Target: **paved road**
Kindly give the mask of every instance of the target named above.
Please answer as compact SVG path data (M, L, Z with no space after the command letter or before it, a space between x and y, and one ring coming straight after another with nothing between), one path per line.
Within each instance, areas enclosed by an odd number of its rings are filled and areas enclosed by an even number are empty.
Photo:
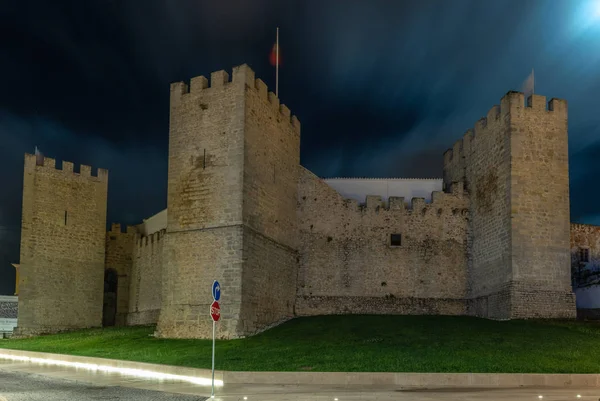
M80 369L56 367L29 363L11 362L0 360L0 401L117 401L122 400L143 401L204 401L210 393L210 387L179 382L150 380L113 374L96 373ZM449 389L413 390L379 386L363 386L341 387L337 386L249 385L227 385L223 388L218 388L215 401L294 401L383 401L540 401L538 395L543 395L542 401L600 401L600 389L533 389L529 388L505 389Z
M206 397L170 393L115 386L103 386L80 382L42 376L19 372L8 372L0 370L0 401L65 401L69 400L78 401L118 401L123 400L134 401L138 400L151 401L205 401Z

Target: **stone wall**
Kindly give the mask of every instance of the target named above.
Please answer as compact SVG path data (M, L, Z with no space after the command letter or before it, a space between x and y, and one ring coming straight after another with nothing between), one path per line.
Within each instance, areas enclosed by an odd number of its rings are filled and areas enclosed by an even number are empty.
M570 246L571 254L571 264L572 284L574 288L586 287L594 285L600 285L600 226L596 226L583 224L571 224ZM588 261L582 260L581 250L585 250L588 254ZM579 299L577 302L579 308Z
M244 226L243 237L244 244L243 253L244 259L242 279L243 296L242 311L242 319L240 319L240 332L245 336L255 334L284 321L294 317L294 306L296 290L297 264L297 251L271 239L248 227Z
M525 108L523 94L514 93L503 103L510 104L511 144L511 200L512 244L512 278L516 282L511 317L576 318L575 298L571 286L569 176L568 153L567 104L565 100L553 99L547 102L545 96L533 95Z
M244 136L245 140L244 179L243 183L244 259L242 282L242 315L244 335L253 334L278 322L292 317L296 289L298 237L297 214L297 190L300 149L300 124L285 105L280 105L279 100L260 79L255 80L254 72L244 65L241 70L246 75Z
M299 216L301 240L296 311L297 315L337 314L342 313L449 314L456 315L466 313L467 279L466 275L469 201L460 183L454 185L454 193L433 192L431 204L421 198L413 198L409 209L402 198L391 197L388 204L383 203L380 196L368 196L364 205L345 199L329 186L306 169L301 169L299 184ZM400 246L391 246L391 234L401 234Z
M217 338L229 338L236 337L239 330L240 321L242 269L242 225L226 228L189 231L184 231L175 235L166 234L163 255L163 268L169 268L169 274L163 273L162 307L159 317L159 336L171 338L212 338L212 322L209 315L210 305L213 301L211 291L213 280L218 279L221 285L221 317L217 329ZM180 248L182 252L175 252L172 250Z
M9 319L16 319L18 315L18 296L0 296L0 318Z
M296 248L295 212L296 208L295 179L299 162L299 123L260 80L256 80L252 70L246 65L234 68L231 82L225 70L212 73L209 87L206 77L193 78L189 86L182 82L171 85L171 98L167 237L165 243L163 304L158 325L158 335L168 337L211 337L212 324L207 312L211 301L211 286L214 279L220 281L223 295L221 317L218 333L219 338L234 338L254 333L273 323L273 319L286 319L292 312ZM264 288L284 286L273 291L286 296L278 299L270 298ZM278 265L266 266L264 261L277 261ZM271 306L271 312L265 313L263 305ZM278 281L282 276L288 281Z
M12 333L17 324L18 308L18 296L0 296L0 336L4 337L7 333L10 334Z
M468 264L470 292L470 314L493 318L562 317L575 317L574 297L570 288L569 269L569 206L567 124L566 102L556 99L550 101L546 110L546 97L534 95L526 108L523 93L510 92L502 98L501 106L495 106L470 130L444 156L444 184L463 178L471 197L472 232L472 259Z
M573 288L576 295L577 317L581 319L594 320L600 320L600 226L596 226L583 224L571 224L571 274ZM581 251L583 250L587 252L587 261Z
M508 132L508 121L500 112L500 106L495 106L487 113L487 118L478 121L474 128L465 133L462 140L457 142L452 149L444 153L444 185L449 185L451 181L463 180L471 198L471 230L469 234L471 243L471 257L468 261L467 267L470 290L468 296L480 300L470 304L476 315L494 318L505 318L509 313L507 301L499 294L504 283L510 281L510 248L511 244L509 211L510 207L510 145Z
M131 277L129 307L129 312L127 316L127 325L137 325L156 324L157 322L161 306L163 258L164 239L165 229L147 236L136 236L135 245L133 251L133 264Z
M213 325L208 315L213 280L220 279L224 297L228 296L222 305L222 322L219 326L219 336L236 336L241 307L242 217L243 190L245 87L244 76L229 82L229 75L224 71L211 73L210 88L205 77L192 78L189 86L182 82L171 84L169 148L168 197L167 205L168 211L166 240L164 247L164 284L162 307L157 330L160 337L210 337Z
M91 167L82 165L79 173L73 173L73 163L62 162L62 170L55 168L55 159L45 158L36 163L36 156L27 154L25 158L19 296L18 334L24 335L100 326L102 322L103 286L105 259L107 190L108 172L99 168L97 176L91 176Z
M117 305L116 312L115 325L122 326L126 324L126 320L129 309L129 292L131 279L132 259L136 231L134 227L128 226L126 232L122 232L121 224L112 224L110 230L106 234L106 248L105 269L113 269L117 272L118 278L118 284L116 298Z

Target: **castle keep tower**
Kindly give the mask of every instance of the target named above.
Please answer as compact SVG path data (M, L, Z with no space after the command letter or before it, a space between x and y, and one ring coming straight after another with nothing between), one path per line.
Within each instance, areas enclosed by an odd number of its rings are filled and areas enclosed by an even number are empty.
M19 295L19 308L17 334L24 335L45 333L63 330L101 326L103 298L108 172L99 168L97 176L91 176L91 166L81 165L80 173L73 173L73 163L63 161L61 170L55 169L55 159L41 157L36 161L36 155L26 154L24 173Z
M474 315L496 319L535 318L574 318L576 313L574 296L571 289L570 274L570 229L567 121L567 104L565 100L551 99L547 104L545 96L533 95L525 103L524 94L517 92L510 92L502 98L500 106L495 106L444 155L444 184L464 180L471 199L471 256L468 267L469 285L469 312Z
M292 316L296 289L298 234L296 218L300 123L266 86L247 65L234 68L231 82L226 71L212 72L210 82L203 76L193 78L189 86L182 82L171 84L168 190L168 220L164 248L162 305L158 325L158 336L177 338L210 337L212 328L208 307L212 301L210 289L213 280L219 280L222 287L222 313L217 335L221 338L233 338L252 334Z

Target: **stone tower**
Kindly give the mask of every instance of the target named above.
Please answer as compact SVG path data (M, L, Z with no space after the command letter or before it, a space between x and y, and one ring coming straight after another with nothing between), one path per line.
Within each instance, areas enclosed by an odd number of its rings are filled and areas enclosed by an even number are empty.
M570 232L567 115L567 102L554 98L547 103L545 96L533 95L525 101L523 93L509 92L502 98L500 106L495 106L470 130L444 156L444 184L463 180L471 197L469 281L469 314L496 319L541 318L574 318L576 313L574 295L571 290L570 273Z
M168 221L164 247L162 307L157 329L159 337L182 338L211 337L212 324L209 314L212 280L219 280L222 288L222 316L216 334L221 338L234 338L255 333L292 316L296 289L298 234L296 217L299 156L300 125L297 119L262 82L246 64L233 69L232 80L224 70L211 73L210 85L204 76L193 78L189 86L182 82L171 84L168 189Z
M103 298L108 172L99 168L97 176L91 176L91 166L80 165L80 173L73 173L73 163L63 161L61 170L55 168L55 159L26 154L24 172L19 294L18 335L25 335L54 332L64 330L101 326Z
M129 309L130 287L134 287L132 265L136 232L135 227L129 226L123 227L118 223L112 223L110 230L106 234L105 251L105 267L104 310L103 325L108 326L113 325L118 326L122 326L126 325ZM117 278L116 288L110 288L109 277Z

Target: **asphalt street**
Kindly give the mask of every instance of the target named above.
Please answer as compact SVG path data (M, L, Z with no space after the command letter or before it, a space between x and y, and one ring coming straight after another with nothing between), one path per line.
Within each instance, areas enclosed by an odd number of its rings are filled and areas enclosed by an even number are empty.
M206 397L178 394L116 386L105 386L95 385L83 382L59 379L19 372L9 372L0 370L0 401L96 401L104 400L117 401L123 400L134 401L138 400L151 401L205 401Z
M138 400L159 401L163 400L204 401L210 393L210 387L197 385L190 383L165 380L161 381L121 375L92 372L82 369L59 367L31 363L13 362L0 360L0 401L39 401ZM595 388L470 388L404 389L391 386L363 386L289 385L265 384L263 385L229 385L217 389L215 401L389 401L548 401L599 401L600 391Z

